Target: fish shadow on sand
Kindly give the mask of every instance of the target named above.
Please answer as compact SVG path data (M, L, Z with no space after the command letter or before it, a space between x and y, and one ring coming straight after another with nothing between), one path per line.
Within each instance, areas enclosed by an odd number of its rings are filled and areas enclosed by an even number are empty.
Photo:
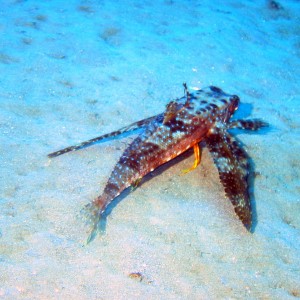
M105 211L101 216L101 218L98 227L98 231L100 234L105 234L106 232L107 221L107 217L111 214L114 208L122 201L130 195L128 194L134 193L135 189L138 188L142 188L143 185L147 182L156 177L160 175L173 166L183 161L189 157L193 155L193 149L191 148L185 152L166 163L160 166L156 169L143 177L141 181L139 182L138 186L133 188L129 187L126 189L108 205Z
M252 212L252 224L250 232L254 233L256 227L258 222L258 218L256 209L255 194L255 186L254 182L256 177L261 175L255 171L255 164L252 158L247 154L249 165L250 166L249 171L248 184L249 182L249 190ZM170 168L179 163L185 160L193 155L193 149L191 148L177 157L166 163L162 165L155 170L148 174L142 179L137 188L142 188L142 186L153 178L161 175ZM129 196L129 194L134 192L135 188L130 188L130 187L125 190L117 197L110 203L105 211L102 215L98 226L98 230L101 235L106 233L107 218L111 213L114 208L122 201ZM242 142L236 137L243 132L238 129L231 129L230 132L240 144L244 148L242 149L247 149L247 145ZM266 127L257 132L249 131L245 134L256 135L265 135L271 130L270 127ZM205 143L201 143L201 148L205 147ZM224 196L224 201L229 201L225 195ZM124 138L124 136L116 138L117 139ZM201 189L201 185L199 183L199 189ZM244 116L249 114L247 113L242 115ZM245 104L247 105L249 110L249 105Z

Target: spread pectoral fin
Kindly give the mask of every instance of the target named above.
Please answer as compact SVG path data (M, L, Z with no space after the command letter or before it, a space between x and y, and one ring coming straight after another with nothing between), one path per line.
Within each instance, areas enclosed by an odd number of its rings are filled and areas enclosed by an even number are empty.
M230 121L227 127L229 129L239 129L255 131L265 127L269 127L268 123L265 122L259 119L247 119L245 120L236 120Z
M248 157L246 153L235 139L226 131L221 129L215 128L213 132L206 137L205 141L214 161L219 173L220 180L225 190L226 195L230 200L234 207L235 212L248 230L251 230L251 211L248 187L248 180L249 168Z

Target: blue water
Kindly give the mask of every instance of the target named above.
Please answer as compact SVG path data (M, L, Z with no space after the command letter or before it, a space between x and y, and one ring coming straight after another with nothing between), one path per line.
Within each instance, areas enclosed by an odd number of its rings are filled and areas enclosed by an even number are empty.
M2 0L0 4L0 283L0 299L177 299L294 299L300 297L300 237L300 183L299 179L300 103L300 54L299 1L223 1L219 3L208 1L42 1ZM205 147L199 168L182 177L180 172L193 164L192 152L156 172L133 192L124 194L107 217L105 232L88 245L84 246L88 231L78 215L83 205L101 193L112 169L125 148L134 136L106 142L50 160L46 154L59 149L117 129L138 120L163 112L167 103L183 94L182 82L186 82L191 90L214 85L240 97L242 103L236 117L255 117L271 123L270 130L255 134L237 133L255 165L256 177L252 187L257 219L254 233L248 233L235 215L219 181L217 171Z

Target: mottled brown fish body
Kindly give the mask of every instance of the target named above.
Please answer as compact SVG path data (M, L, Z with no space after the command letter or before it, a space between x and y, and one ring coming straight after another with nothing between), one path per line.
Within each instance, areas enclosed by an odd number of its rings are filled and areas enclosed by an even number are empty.
M94 239L98 230L98 223L107 206L126 188L137 183L141 178L161 165L169 161L194 146L195 156L194 169L199 162L199 151L198 142L203 141L209 149L219 173L219 177L227 197L231 202L236 213L247 229L251 229L251 210L248 179L250 172L250 168L247 154L239 143L227 130L232 128L251 130L256 130L269 125L259 119L245 120L230 120L239 104L239 96L226 94L219 88L212 86L190 93L184 83L185 96L170 102L166 107L165 112L131 124L118 130L60 150L49 154L50 158L55 157L68 152L77 150L108 138L114 137L126 132L143 128L144 130L129 146L124 152L112 172L101 196L85 206L83 211L92 224L92 230L87 242Z
M103 193L95 202L103 212L106 206L125 189L133 184L139 179L143 177L161 165L171 160L187 150L200 141L207 134L208 128L199 128L188 134L182 130L180 134L174 135L168 126L159 124L161 126L154 126L152 134L148 132L133 141L131 145L127 148L116 165L108 181Z
M97 198L93 203L100 208L98 209L103 213L108 204L125 189L133 184L138 180L161 165L173 159L198 143L207 136L208 132L220 118L224 117L225 108L230 107L230 101L231 95L223 94L223 101L217 101L213 104L208 101L203 100L203 96L202 91L199 91L199 96L191 94L188 102L188 106L184 106L188 99L184 97L171 104L169 104L163 118L156 120L147 127L143 133L133 141L125 151L116 165L109 179L102 195ZM209 89L209 97L212 93ZM175 103L177 107L174 109Z

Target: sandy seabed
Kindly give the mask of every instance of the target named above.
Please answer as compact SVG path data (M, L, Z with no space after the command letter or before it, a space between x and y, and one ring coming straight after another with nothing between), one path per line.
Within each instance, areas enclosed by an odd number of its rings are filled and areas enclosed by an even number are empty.
M0 299L293 299L300 298L300 172L299 164L300 142L300 52L299 1L225 1L217 5L211 1L57 1L24 1L1 0L0 12ZM217 171L207 150L203 149L201 165L195 170L182 177L180 172L193 164L192 150L151 173L135 191L126 192L116 200L105 221L103 233L87 246L84 245L88 232L78 212L84 205L101 193L116 162L134 135L106 142L50 160L46 154L64 147L109 132L136 121L163 112L168 101L183 95L183 81L192 88L214 85L240 97L242 102L236 117L256 117L270 123L270 128L254 134L233 132L243 143L255 166L255 180L252 188L255 217L254 233L247 232L234 213L219 181Z

